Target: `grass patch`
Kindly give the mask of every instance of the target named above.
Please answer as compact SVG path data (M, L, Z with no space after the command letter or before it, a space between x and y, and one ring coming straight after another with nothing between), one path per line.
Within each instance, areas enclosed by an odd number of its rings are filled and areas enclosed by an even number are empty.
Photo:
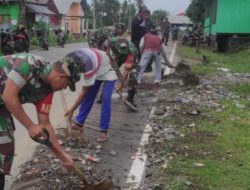
M235 94L243 96L249 96L250 94L250 84L248 83L237 83L227 82L223 85L226 86L227 89L233 91Z
M250 66L249 62L250 56L250 49L244 50L237 53L229 54L224 54L216 52L211 52L213 51L206 49L202 49L198 54L195 49L196 48L192 48L184 46L180 46L177 51L179 55L185 59L191 60L191 62L196 63L191 65L193 71L199 74L205 74L221 72L218 68L227 68L229 69L231 73L246 73L250 72ZM207 64L202 63L202 55L204 55L208 57L209 63Z
M156 178L163 179L164 187L161 189L183 190L187 189L218 190L244 190L250 188L249 174L250 170L250 142L249 138L250 134L250 121L247 119L250 118L250 113L244 109L240 109L235 105L233 100L224 100L220 103L224 106L224 112L217 112L213 110L207 110L210 116L208 119L204 119L195 130L186 130L185 137L177 140L170 146L167 147L168 151L166 152L174 152L178 155L170 162L167 170L159 170L155 175ZM183 176L193 183L190 185L185 185L185 181L180 182L179 177ZM193 163L201 163L205 165L202 167L195 167Z
M250 91L250 85L247 83L227 81L221 84L226 89L234 96L225 96L219 103L223 111L207 108L198 108L201 114L195 116L185 115L184 113L192 109L191 105L180 104L174 116L168 119L160 118L160 123L174 126L180 132L185 136L174 140L162 143L164 147L159 154L168 158L167 170L160 167L153 175L155 180L163 185L159 190L245 190L250 189L250 182L249 178L250 168L250 105L249 101ZM178 51L181 56L186 60L193 62L192 68L195 73L206 74L211 74L221 72L216 68L224 67L230 69L230 73L250 73L250 67L249 63L250 55L250 50L246 50L233 54L221 54L202 49L200 54L195 52L195 49L181 46ZM210 63L206 65L202 64L201 57L203 54L209 57ZM197 125L193 128L186 127L192 122ZM197 167L194 163L201 163L205 166ZM176 155L171 159L169 159L169 153Z

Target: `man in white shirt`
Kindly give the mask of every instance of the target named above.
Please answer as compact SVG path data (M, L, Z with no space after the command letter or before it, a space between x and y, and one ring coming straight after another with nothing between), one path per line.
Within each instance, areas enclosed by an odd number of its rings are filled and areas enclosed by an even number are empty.
M84 48L70 53L61 61L68 63L73 62L79 66L78 70L74 72L83 73L83 79L84 77L83 87L81 92L75 102L65 115L71 117L78 106L80 105L79 111L77 115L74 120L75 124L71 128L78 130L82 129L89 113L93 105L99 89L103 83L102 95L103 93L101 109L100 128L100 133L97 139L100 142L108 140L108 136L107 134L109 127L110 123L111 111L111 98L117 77L116 72L111 68L110 60L106 53L100 50L87 48Z

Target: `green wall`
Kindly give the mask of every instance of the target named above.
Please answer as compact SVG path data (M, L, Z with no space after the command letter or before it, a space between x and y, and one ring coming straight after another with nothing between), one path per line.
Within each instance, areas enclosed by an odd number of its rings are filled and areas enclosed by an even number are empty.
M211 25L211 28L206 28L206 33L216 34L221 33L239 33L243 34L250 33L250 0L217 0L218 4L217 5L217 16L216 23ZM210 17L208 17L205 21L205 26L209 26L211 14L212 13L210 10ZM213 0L209 0L212 4Z
M15 21L19 22L19 4L15 2L11 3L8 4L10 5L8 5L1 3L0 4L0 16L5 15L9 15L11 16L11 20L17 20ZM5 17L5 22L8 22L8 17Z

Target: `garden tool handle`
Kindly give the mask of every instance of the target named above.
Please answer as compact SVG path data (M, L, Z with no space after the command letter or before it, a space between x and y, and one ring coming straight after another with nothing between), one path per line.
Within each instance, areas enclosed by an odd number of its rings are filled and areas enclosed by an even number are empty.
M73 165L73 170L75 174L77 174L78 177L83 181L85 185L90 185L91 184L87 179L84 174L79 168L79 166L77 166L74 162Z
M60 93L62 103L64 111L64 115L68 110L67 105L66 103L66 100L63 90L61 90ZM70 133L71 133L71 125L69 117L67 117L67 126Z
M120 70L119 69L119 68L116 62L113 58L109 52L106 52L106 53L108 56L110 60L110 63L112 67L115 71L119 80L119 82L123 85L121 86L125 86L125 84L123 76Z
M38 136L32 137L33 140L41 144L45 145L49 147L52 147L52 144L49 139L49 133L47 129L43 128L43 130L42 130L45 135L47 136L46 139L39 138Z

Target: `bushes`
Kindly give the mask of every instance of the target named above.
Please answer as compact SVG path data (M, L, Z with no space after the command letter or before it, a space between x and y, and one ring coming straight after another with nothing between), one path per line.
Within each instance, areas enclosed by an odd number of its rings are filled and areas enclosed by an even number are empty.
M38 22L34 25L33 30L31 33L30 42L31 45L35 46L39 46L39 42L36 34L36 30L39 29L43 30L47 36L48 40L50 46L56 46L57 44L56 36L54 32L54 29L59 27L56 27L50 26L46 23L41 21L39 22ZM81 41L85 41L85 38L83 37L78 36L78 37L74 35L70 35L66 32L64 32L65 42L66 43L72 43Z

